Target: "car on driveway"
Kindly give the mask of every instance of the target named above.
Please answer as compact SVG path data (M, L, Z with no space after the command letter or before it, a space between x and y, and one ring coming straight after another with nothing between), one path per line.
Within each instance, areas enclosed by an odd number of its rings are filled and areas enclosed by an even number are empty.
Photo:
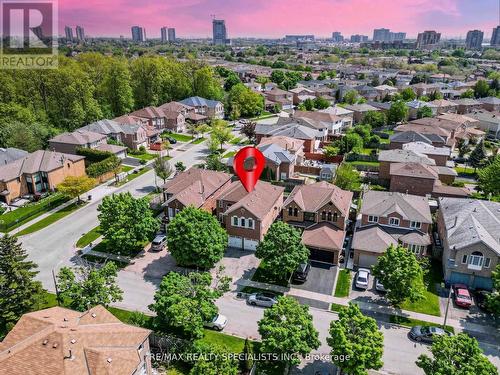
M409 338L418 342L432 343L436 337L444 335L452 336L451 332L446 331L439 327L429 326L413 326L409 333Z
M360 289L368 289L369 280L370 274L370 270L362 268L360 268L357 273L355 279L355 286Z
M292 278L293 281L298 282L305 282L307 279L309 272L311 268L311 264L309 262L305 262L300 264L299 264L297 268L294 272Z
M384 286L377 277L376 279L375 277L375 289L380 292L385 292L387 291Z
M165 247L166 245L167 239L166 235L162 234L160 234L156 236L152 242L151 249L153 251L162 251Z
M277 298L275 294L269 293L263 292L265 293L254 293L248 296L247 301L247 303L253 306L270 307L277 303Z
M177 142L177 140L175 138L168 136L164 138L167 139L170 144L176 144Z
M489 295L491 295L491 292L484 290L476 290L474 294L476 305L480 309L483 311L487 312L491 312L486 303L487 300Z
M453 293L455 304L460 307L467 308L469 308L472 304L472 299L469 291L466 285L460 284L454 284L453 287Z
M210 328L219 331L223 330L227 324L227 317L223 315L217 313L211 321L204 324L205 328Z

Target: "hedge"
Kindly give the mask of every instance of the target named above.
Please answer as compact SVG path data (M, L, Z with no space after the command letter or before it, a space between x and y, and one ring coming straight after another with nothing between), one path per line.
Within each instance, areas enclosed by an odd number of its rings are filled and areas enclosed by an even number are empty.
M87 148L77 148L76 151L77 154L85 157L86 158L86 162L91 163L95 163L103 161L108 158L112 156L114 156L111 152L98 150Z
M121 160L115 155L112 155L99 162L94 163L88 166L86 170L87 175L93 178L96 178L104 174L112 171L118 168L121 164Z

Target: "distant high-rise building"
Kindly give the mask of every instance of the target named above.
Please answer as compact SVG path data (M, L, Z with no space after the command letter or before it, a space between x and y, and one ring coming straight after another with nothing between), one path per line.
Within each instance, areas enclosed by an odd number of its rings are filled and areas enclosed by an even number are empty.
M392 32L388 29L383 28L379 29L374 29L373 37L373 41L385 42L400 41L405 40L406 38L406 33L404 32Z
M171 28L163 27L161 29L161 40L163 43L170 42L174 42L176 41L175 28Z
M417 48L429 48L429 47L437 45L440 41L441 33L437 33L436 31L430 30L432 31L427 30L422 33L419 33L417 39Z
M406 39L406 33L404 32L398 32L392 33L391 31L391 41L402 41Z
M350 41L352 43L359 43L368 41L368 36L364 35L356 34L352 35L351 34Z
M221 45L230 44L230 40L227 37L227 32L225 22L225 20L221 20L213 19L213 44L217 45Z
M478 30L471 30L467 32L466 41L466 48L471 49L481 49L483 40L484 33L482 31Z
M137 26L133 26L131 29L132 36L132 40L135 42L145 42L146 40L146 35L145 30L143 27Z
M168 28L168 41L171 42L175 42L176 40L176 33L175 28Z
M67 41L73 41L73 31L71 27L67 26L65 26L65 37Z
M493 29L493 31L490 43L491 46L500 46L500 26L497 26L497 27Z
M332 41L335 42L341 42L345 39L344 38L341 32L335 31L337 32L332 32Z
M314 35L285 35L285 42L287 43L306 42L313 42L316 40L315 39Z
M82 41L86 40L85 39L85 32L83 27L77 25L76 28L76 36L77 40Z
M166 27L162 27L161 30L161 42L164 43L168 42L168 34L167 32L168 28Z

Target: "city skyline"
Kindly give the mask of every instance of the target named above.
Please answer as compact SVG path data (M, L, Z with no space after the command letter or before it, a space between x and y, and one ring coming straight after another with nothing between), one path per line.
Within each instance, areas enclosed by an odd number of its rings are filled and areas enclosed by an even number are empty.
M175 28L183 38L210 38L212 34L211 15L215 14L216 18L226 20L230 38L248 37L281 38L286 34L313 34L318 37L329 37L333 31L340 31L347 36L355 34L371 35L376 28L406 31L408 38L416 38L417 34L426 30L435 30L441 33L443 38L465 38L468 31L476 29L484 31L485 39L490 39L493 28L497 26L498 2L494 0L483 0L472 2L465 0L446 0L438 2L427 0L380 0L376 1L360 0L349 1L341 0L311 0L308 4L294 0L276 0L271 3L261 0L251 2L239 0L228 3L218 0L185 0L180 3L170 4L155 0L150 0L147 4L140 7L130 0L111 0L105 3L98 0L90 0L84 4L71 0L59 0L59 34L64 35L64 26L68 24L82 24L86 29L87 34L97 37L117 37L128 34L138 18L149 19L144 27L151 31L150 38L160 38L160 28L167 24Z

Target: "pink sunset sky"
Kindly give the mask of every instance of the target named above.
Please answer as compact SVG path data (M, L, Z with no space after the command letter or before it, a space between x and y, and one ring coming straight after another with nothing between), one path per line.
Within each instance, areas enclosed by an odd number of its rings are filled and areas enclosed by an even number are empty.
M87 35L94 36L130 36L130 26L137 25L145 27L148 37L158 37L162 26L174 27L178 37L211 37L211 15L215 14L217 18L225 19L229 37L282 37L286 34L313 34L319 37L331 36L331 31L341 31L345 37L354 34L373 35L373 29L384 27L396 32L403 31L410 37L414 37L419 31L433 29L449 37L464 37L468 30L479 29L485 31L485 38L489 38L493 29L498 23L498 0L492 0L174 0L59 0L59 21L61 34L65 25L73 26L80 25L84 27Z

